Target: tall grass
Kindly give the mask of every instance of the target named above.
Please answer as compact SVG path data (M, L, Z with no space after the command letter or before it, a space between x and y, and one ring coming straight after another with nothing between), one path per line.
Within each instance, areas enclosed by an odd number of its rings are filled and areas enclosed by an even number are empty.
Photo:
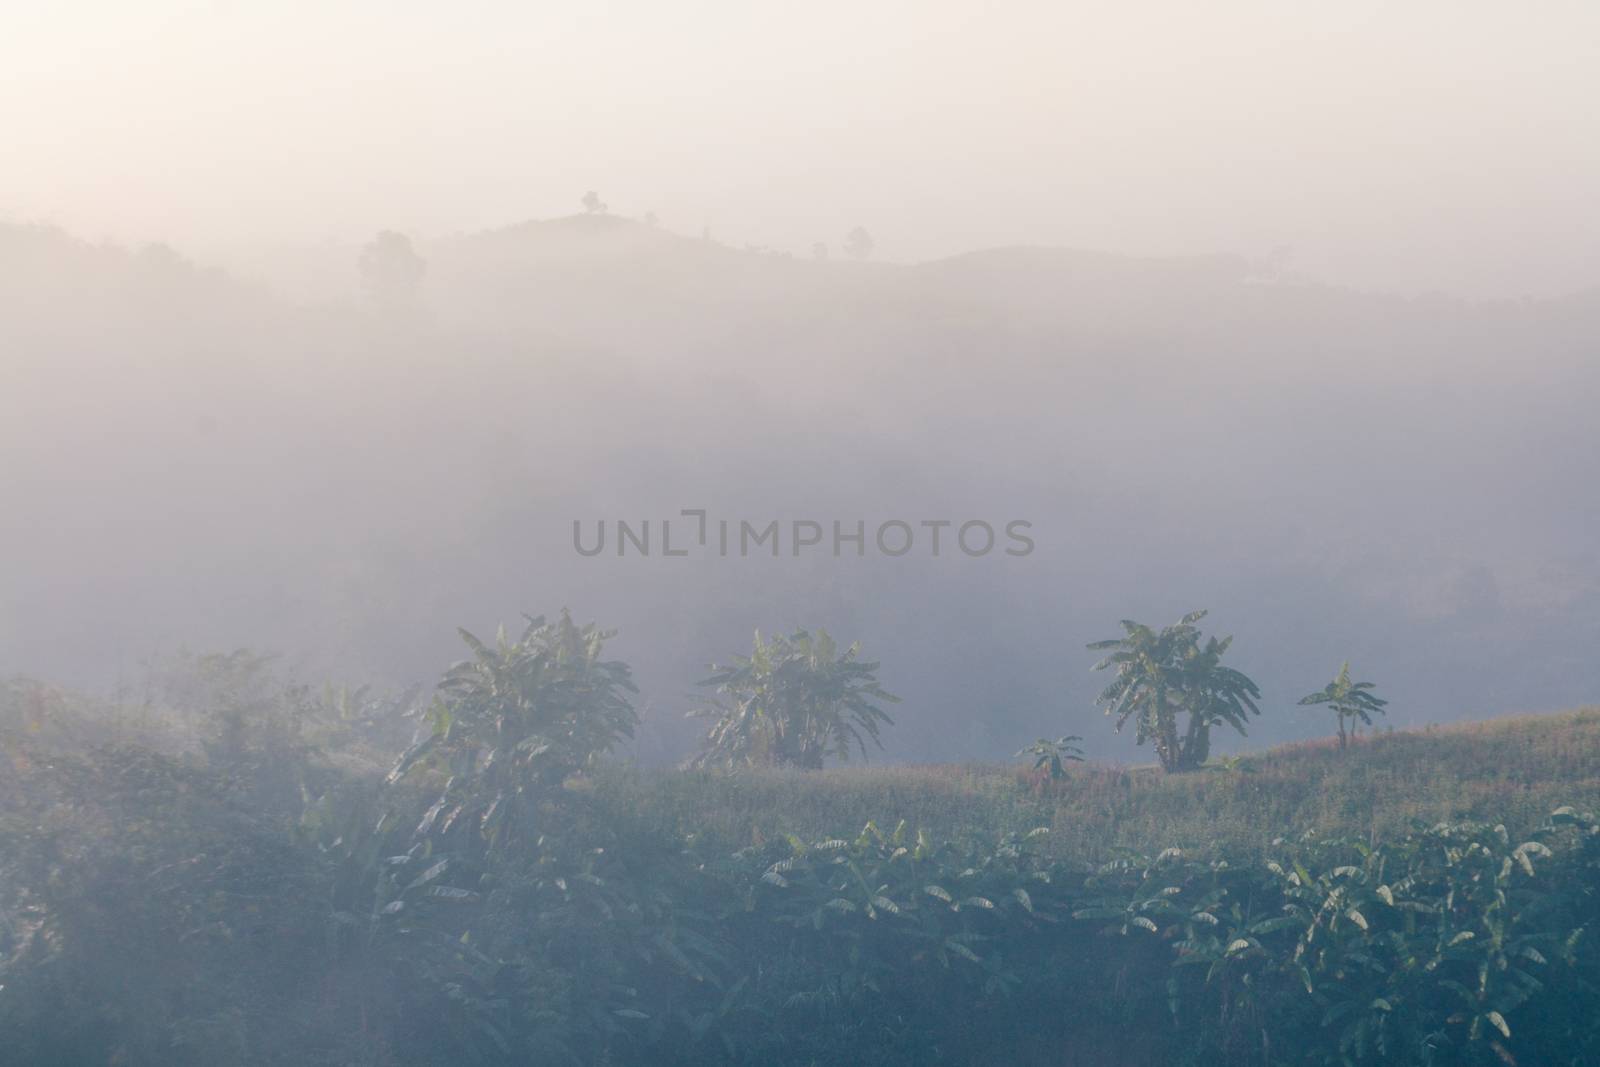
M1061 781L1046 781L1022 768L982 764L837 768L821 772L751 770L734 776L609 767L588 784L600 809L647 820L663 833L693 835L708 844L737 848L788 833L808 838L872 820L891 825L901 819L936 836L994 838L1005 832L1049 826L1053 856L1097 862L1128 852L1152 853L1170 846L1235 855L1261 855L1274 839L1312 831L1379 842L1400 836L1417 824L1470 818L1504 823L1513 830L1532 827L1561 804L1600 806L1600 707L1572 712L1365 737L1343 754L1332 739L1287 746L1186 775L1166 775L1154 767L1074 766Z

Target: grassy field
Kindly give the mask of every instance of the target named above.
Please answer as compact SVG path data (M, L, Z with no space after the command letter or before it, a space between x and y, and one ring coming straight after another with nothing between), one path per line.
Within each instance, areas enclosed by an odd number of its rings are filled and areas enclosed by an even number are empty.
M1072 766L1066 779L1049 783L1014 765L851 766L819 772L753 771L735 776L614 768L600 774L591 787L601 808L652 821L663 832L697 835L705 844L737 848L775 835L824 836L857 830L869 819L888 829L901 819L936 836L955 838L1050 826L1050 849L1059 856L1097 862L1130 850L1147 854L1169 847L1257 855L1276 838L1312 832L1378 841L1405 831L1416 822L1479 818L1527 829L1562 804L1591 809L1600 805L1600 707L1569 712L1372 735L1342 754L1332 740L1286 746L1186 775L1165 775L1155 767Z

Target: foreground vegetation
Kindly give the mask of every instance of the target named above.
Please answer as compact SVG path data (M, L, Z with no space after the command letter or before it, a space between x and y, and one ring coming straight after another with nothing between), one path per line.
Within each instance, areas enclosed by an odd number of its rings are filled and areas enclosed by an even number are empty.
M0 697L0 1063L589 1064L1588 1063L1600 1055L1600 958L1593 939L1600 898L1600 711L1359 739L1344 756L1330 740L1172 774L1072 763L1052 766L642 771L597 759L631 727L627 668L603 657L604 634L562 618L495 645L476 642L430 704L282 685L267 662L246 654L186 660L161 679L138 709L99 707L46 686L13 680Z

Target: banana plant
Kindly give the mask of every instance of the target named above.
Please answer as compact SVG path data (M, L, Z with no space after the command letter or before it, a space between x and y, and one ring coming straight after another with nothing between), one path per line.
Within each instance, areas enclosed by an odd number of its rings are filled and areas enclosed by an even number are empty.
M859 645L853 644L841 653L827 631L802 631L765 640L757 631L751 656L737 656L731 666L712 666L712 674L699 684L714 689L715 698L689 715L713 720L701 752L690 765L727 767L767 765L820 769L828 757L847 762L853 750L865 757L869 740L881 748L881 729L894 723L878 703L898 703L898 698L881 688L876 675L879 663L858 660Z
M1165 772L1189 771L1202 767L1209 755L1211 728L1226 723L1243 735L1249 716L1258 715L1260 691L1255 682L1241 672L1221 664L1233 638L1205 638L1195 624L1208 614L1203 610L1184 615L1177 624L1157 630L1131 620L1123 620L1124 636L1089 644L1089 650L1109 652L1093 669L1114 669L1115 677L1096 700L1115 721L1119 733L1130 720L1135 723L1137 743L1152 742ZM1180 729L1179 716L1187 718Z
M458 632L474 655L446 671L428 715L432 730L402 755L388 776L392 784L424 769L448 776L437 799L417 825L416 836L449 839L449 847L474 851L504 849L533 832L533 810L573 774L587 768L624 739L631 738L639 718L628 697L637 691L627 664L603 658L605 642L614 634L590 624L579 628L565 610L555 622L530 616L523 634L513 642L502 629L493 647L464 629Z
M1338 1035L1326 1054L1328 1063L1404 1060L1426 1063L1515 1062L1514 1013L1544 986L1540 974L1571 936L1538 912L1556 899L1537 883L1538 866L1554 854L1538 836L1515 845L1503 826L1441 824L1383 850L1336 842L1324 847L1314 876L1303 859L1273 869L1283 877L1290 911L1304 926L1293 956L1306 989L1324 1010L1322 1025ZM1329 862L1332 848L1350 854L1346 862Z
M1030 756L1034 758L1033 767L1034 771L1045 771L1050 780L1055 781L1066 777L1065 763L1070 762L1083 762L1083 750L1076 743L1083 739L1075 735L1066 735L1057 739L1040 738L1015 754L1015 758Z
M1041 897L1052 883L1048 866L1039 859L1033 844L1047 831L1004 835L993 848L936 844L922 831L911 837L903 820L892 833L885 833L870 821L854 839L833 838L812 843L790 838L788 854L768 865L757 882L751 906L767 912L779 923L851 946L857 963L872 981L884 980L907 962L946 969L972 967L986 993L1003 993L1016 981L992 946L1012 928L1035 928L1054 921Z
M1350 664L1345 660L1336 678L1321 690L1301 698L1298 703L1302 706L1326 705L1336 714L1341 752L1348 748L1349 738L1354 735L1358 724L1371 726L1373 714L1383 714L1388 702L1372 693L1374 683L1353 681L1350 674ZM1347 720L1351 726L1347 733Z

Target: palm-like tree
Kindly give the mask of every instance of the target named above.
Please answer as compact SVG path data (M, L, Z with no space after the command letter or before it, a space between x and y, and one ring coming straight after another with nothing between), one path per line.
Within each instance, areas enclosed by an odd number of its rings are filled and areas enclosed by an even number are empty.
M858 661L859 646L853 644L841 654L827 631L803 631L766 640L757 631L751 656L738 656L732 666L712 666L712 675L699 684L714 688L718 698L689 714L715 719L706 736L704 750L690 762L696 766L779 765L819 770L828 756L848 761L853 746L864 758L869 738L881 748L880 728L893 722L877 702L896 703L899 699L881 688L876 677L879 663Z
M1083 762L1083 750L1075 743L1083 739L1076 735L1067 735L1057 739L1041 738L1015 754L1015 758L1030 756L1034 758L1033 767L1035 771L1046 770L1051 781L1066 777L1066 762Z
M1347 749L1350 736L1354 735L1358 723L1371 726L1373 714L1383 714L1388 701L1373 694L1374 682L1356 682L1351 679L1349 662L1345 661L1337 677L1322 690L1302 698L1298 703L1303 706L1328 705L1337 716L1339 738L1341 750ZM1346 726L1347 719L1351 723L1348 732Z
M1130 620L1123 620L1124 637L1092 643L1089 649L1110 652L1093 669L1115 668L1116 678L1097 698L1120 731L1131 718L1135 722L1138 743L1153 742L1164 771L1188 771L1202 766L1209 755L1210 728L1226 723L1243 734L1249 716L1259 714L1259 689L1249 677L1221 662L1233 638L1203 638L1195 624L1207 614L1202 610L1185 615L1177 624L1157 630ZM1180 733L1179 715L1188 716Z
M389 776L395 782L416 767L432 767L450 780L417 831L423 835L441 833L467 840L466 827L474 827L483 837L478 847L503 847L522 831L538 801L632 734L638 720L628 695L636 692L627 664L602 658L603 646L612 633L591 625L577 626L565 610L555 622L531 616L521 637L513 641L502 631L492 647L465 630L458 631L474 655L445 672L430 712L432 732L403 755Z

